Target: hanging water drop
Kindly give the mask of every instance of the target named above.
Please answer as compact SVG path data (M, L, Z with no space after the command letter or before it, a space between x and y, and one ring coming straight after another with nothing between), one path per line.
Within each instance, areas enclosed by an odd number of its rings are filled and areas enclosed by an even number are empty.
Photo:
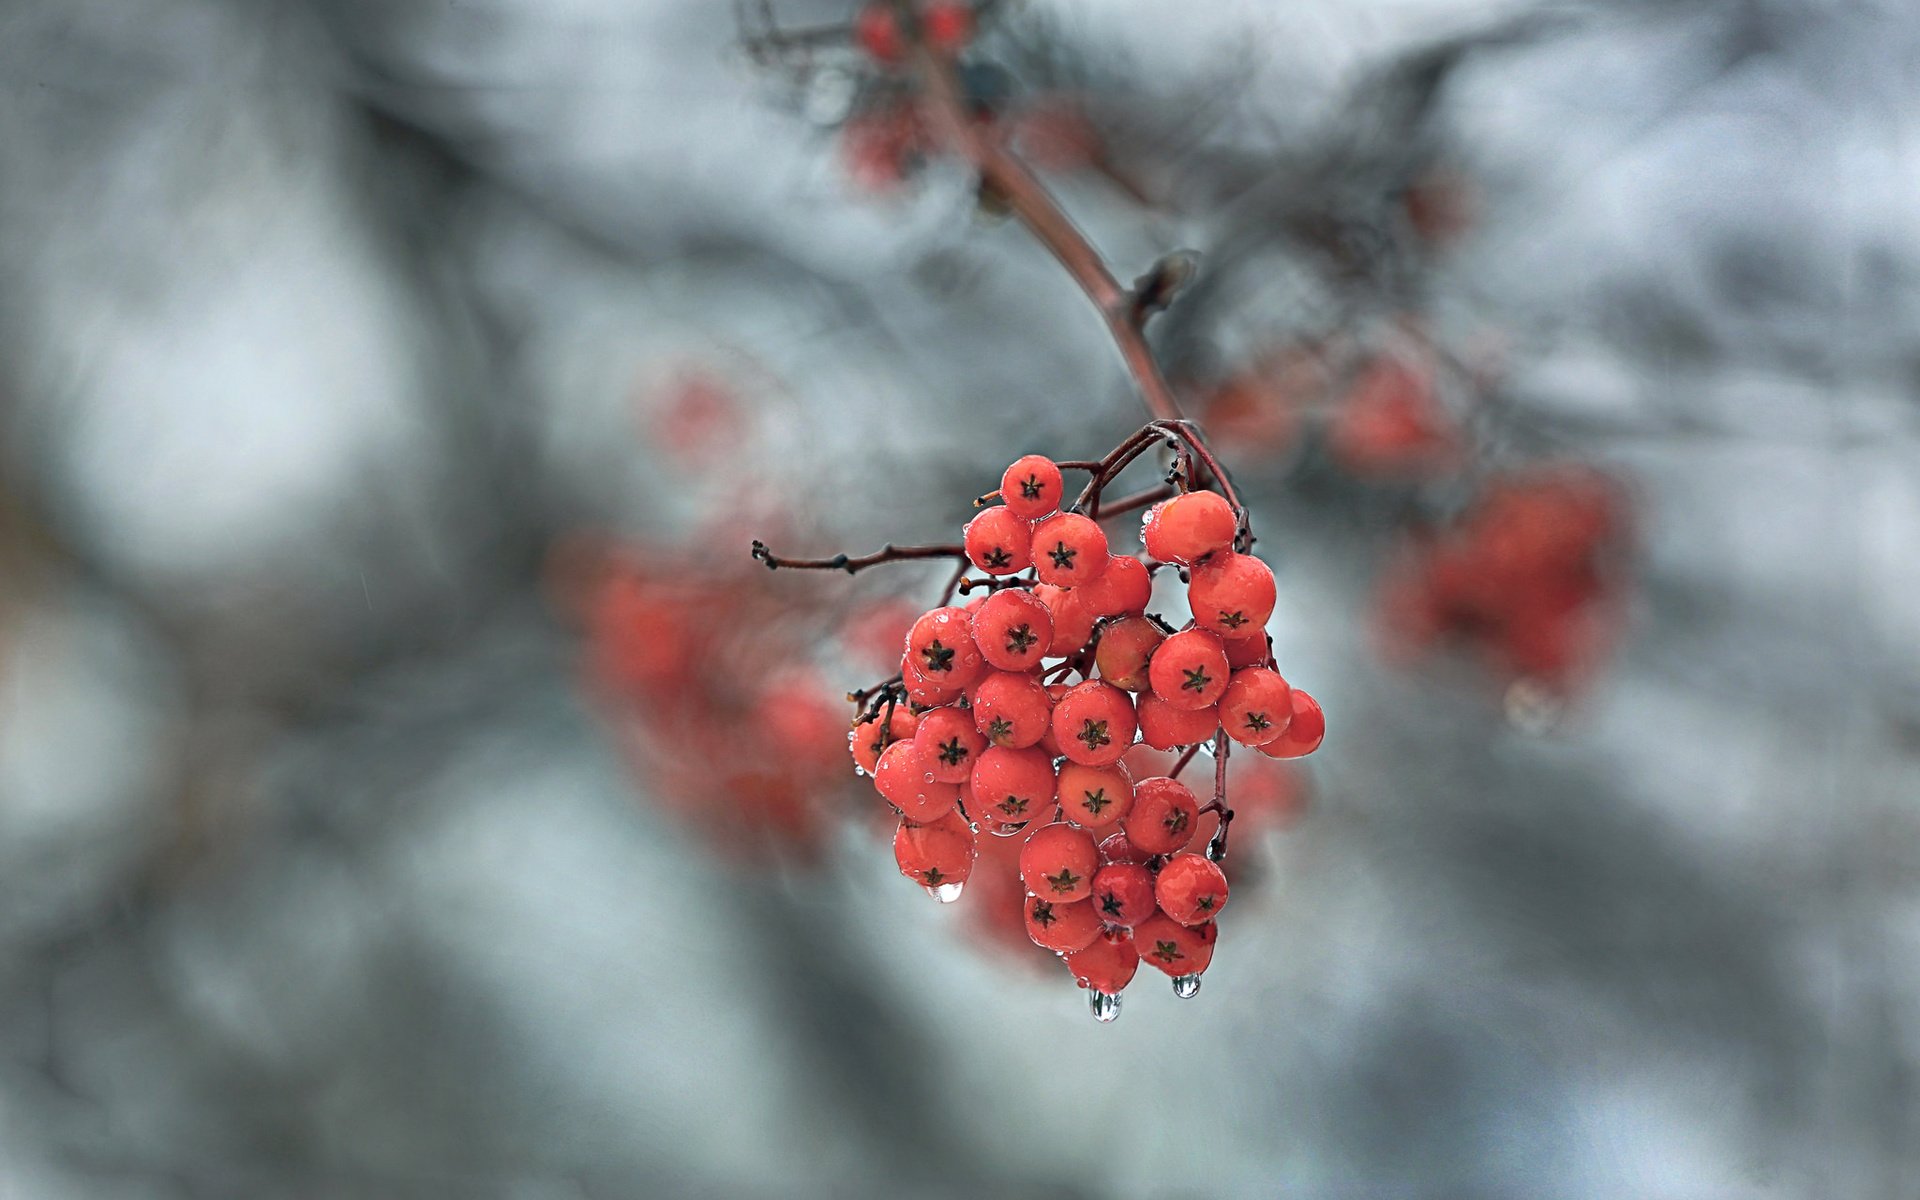
M1095 1020L1102 1023L1110 1023L1119 1017L1122 997L1120 994L1108 994L1095 989L1089 989L1089 1008Z
M941 904L952 903L960 897L964 886L964 881L958 881L925 888L928 894Z
M1001 825L993 828L991 832L998 837L1011 837L1024 831L1025 824L1014 826Z
M1172 982L1173 992L1178 998L1187 999L1194 997L1199 992L1202 978L1198 973L1173 977Z

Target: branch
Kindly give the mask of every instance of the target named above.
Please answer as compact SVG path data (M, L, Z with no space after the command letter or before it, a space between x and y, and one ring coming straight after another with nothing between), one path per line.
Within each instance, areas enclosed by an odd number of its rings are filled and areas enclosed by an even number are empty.
M888 543L880 550L860 557L850 557L844 553L821 559L794 559L777 556L762 542L755 540L752 544L752 556L772 569L843 570L849 574L886 563L905 561L950 558L960 559L963 571L966 560L964 546L957 544L940 544L900 547Z

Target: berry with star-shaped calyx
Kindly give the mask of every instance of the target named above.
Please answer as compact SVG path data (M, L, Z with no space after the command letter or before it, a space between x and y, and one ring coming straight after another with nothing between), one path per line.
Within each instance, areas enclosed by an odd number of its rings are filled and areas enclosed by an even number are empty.
M1026 671L1038 666L1051 644L1053 636L1052 614L1044 602L1027 589L1006 589L989 596L974 616L973 629L974 639L983 657L992 667L1005 671Z
M1221 726L1228 736L1246 745L1258 746L1282 736L1292 720L1292 688L1278 672L1264 667L1252 667L1234 672L1219 707Z
M1211 923L1196 927L1181 925L1163 912L1157 912L1133 927L1133 936L1142 961L1172 977L1202 974L1210 964L1216 932Z
M975 642L972 630L972 615L963 608L948 606L931 610L916 620L907 637L906 658L923 678L943 688L965 688L980 676L986 665Z
M1149 687L1148 667L1153 654L1166 636L1152 621L1143 616L1126 616L1103 626L1095 655L1095 666L1101 680L1128 692L1146 692Z
M1154 898L1162 912L1182 925L1195 926L1211 920L1224 908L1228 898L1228 883L1220 867L1201 854L1188 852L1176 855L1163 866L1154 882Z
M975 834L957 812L949 812L926 822L902 819L895 831L894 844L896 859L900 872L927 887L938 887L965 882L972 872L976 843Z
M1156 911L1155 874L1145 865L1129 863L1108 863L1095 872L1090 899L1100 920L1109 924L1130 927L1150 917Z
M987 745L986 738L977 730L971 712L955 707L937 707L922 714L914 739L919 758L936 781L957 784L969 780L978 757Z
M1135 976L1140 960L1133 935L1125 929L1108 929L1082 949L1065 955L1063 960L1080 986L1113 995L1125 989Z
M1326 727L1324 714L1317 700L1303 690L1296 688L1291 691L1292 717L1287 727L1280 736L1257 747L1261 752L1273 758L1286 759L1302 757L1315 751L1324 739Z
M975 807L1001 825L1018 826L1035 820L1050 821L1054 812L1057 782L1052 759L1042 752L1032 749L1012 749L994 746L984 751L975 766L971 784L975 799Z
M1053 637L1046 653L1046 657L1068 657L1079 652L1092 637L1095 619L1088 609L1078 589L1069 589L1041 583L1031 590L1048 607L1053 623Z
M1238 527L1238 521L1231 504L1216 492L1198 491L1174 497L1150 508L1143 518L1142 541L1149 555L1166 562L1193 564L1208 555L1232 547Z
M1023 456L1008 467L1002 476L1001 495L1005 507L1016 516L1030 521L1045 517L1058 511L1063 492L1063 483L1060 471L1051 459L1036 454Z
M1112 557L1104 531L1091 518L1075 513L1061 513L1036 523L1032 533L1032 550L1036 577L1044 583L1065 587L1075 587L1092 583L1100 577Z
M1117 762L1104 766L1088 766L1070 760L1059 767L1057 786L1058 798L1064 816L1071 822L1099 833L1114 826L1132 807L1133 783L1125 767Z
M1120 824L1128 839L1138 849L1154 855L1172 854L1185 848L1194 836L1199 805L1191 790L1177 780L1164 777L1154 777L1136 781L1133 808Z
M1187 629L1167 637L1153 653L1149 666L1149 681L1152 693L1175 709L1202 709L1216 704L1229 686L1230 674L1221 640L1215 633L1205 629Z
M933 679L924 674L914 662L911 655L903 656L900 668L903 686L911 703L924 708L946 704L958 699L965 694L966 687L945 681Z
M965 528L963 542L968 559L976 567L987 574L998 576L1018 573L1031 565L1031 525L1004 506L989 507L972 519Z
M937 780L922 757L916 740L910 739L890 745L880 756L874 776L875 785L880 794L909 820L927 822L954 808L959 798L959 790L956 784Z
M1051 720L1054 737L1066 758L1074 762L1092 766L1104 766L1117 762L1134 740L1136 731L1135 707L1127 694L1103 682L1089 681L1070 688L1054 707Z
M1037 894L1027 897L1025 909L1026 929L1031 940L1042 948L1062 953L1080 950L1093 942L1102 932L1102 921L1088 900L1064 901Z
M913 737L920 719L902 704L894 708L890 718L884 709L856 723L850 735L850 751L856 767L863 773L870 776L875 772L880 754L892 743Z
M1077 585L1082 601L1093 616L1100 617L1143 614L1152 594L1152 579L1145 565L1135 558L1125 555L1112 555L1099 575L1091 581Z
M1277 594L1275 581L1270 568L1255 556L1228 552L1214 555L1191 568L1188 601L1197 624L1223 636L1241 636L1264 628L1275 607Z
M1182 709L1174 707L1151 691L1140 696L1136 708L1139 736L1144 744L1158 750L1172 750L1201 743L1211 738L1219 729L1218 709L1212 706L1196 709Z
M1011 748L1031 747L1048 731L1053 703L1045 687L1029 674L994 670L974 686L970 699L975 726L993 746Z
M1028 891L1042 898L1064 902L1084 900L1091 894L1091 879L1099 864L1096 847L1092 837L1083 830L1066 823L1052 823L1035 831L1021 848L1019 859L1020 875Z

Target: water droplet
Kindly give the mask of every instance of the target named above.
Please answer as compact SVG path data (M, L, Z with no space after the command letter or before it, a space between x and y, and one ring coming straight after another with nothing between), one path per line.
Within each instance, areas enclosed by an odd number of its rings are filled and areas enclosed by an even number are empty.
M931 772L926 772L923 777L924 782L931 783L935 780Z
M1174 977L1172 981L1173 992L1178 998L1187 999L1194 997L1199 992L1202 978L1199 974L1191 974Z
M1024 825L1011 826L1001 825L993 828L991 832L995 836L1004 838L1013 836L1021 832L1025 829Z
M862 767L856 764L855 769L856 776L864 778L868 776L868 772Z
M925 888L929 895L942 904L952 903L961 896L964 886L964 881L949 883Z
M1108 994L1095 989L1089 989L1089 1006L1094 1019L1102 1023L1110 1023L1119 1017L1122 998L1121 994Z
M1198 744L1200 754L1211 759L1215 756L1214 743L1211 738Z

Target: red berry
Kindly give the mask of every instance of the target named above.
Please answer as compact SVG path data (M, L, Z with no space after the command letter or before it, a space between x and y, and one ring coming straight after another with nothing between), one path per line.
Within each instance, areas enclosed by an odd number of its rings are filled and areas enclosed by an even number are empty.
M914 738L916 749L922 762L938 782L960 784L969 780L978 756L986 747L986 738L976 729L971 712L956 707L937 707L923 714Z
M1147 691L1149 686L1148 666L1152 655L1166 636L1152 621L1142 616L1127 616L1103 626L1095 655L1095 665L1101 679L1115 687L1134 693Z
M1017 826L1036 819L1051 820L1056 792L1056 781L1053 763L1044 753L1031 749L1013 749L989 747L976 763L971 784L978 808L999 824Z
M1268 756L1281 759L1298 758L1311 753L1320 746L1325 734L1325 718L1321 707L1315 699L1303 690L1295 688L1291 694L1292 717L1285 731L1277 738L1260 746L1260 751Z
M907 740L892 744L881 755L874 776L875 784L880 793L909 820L928 823L953 808L959 797L958 785L937 781L920 754L915 741Z
M1139 850L1156 855L1173 853L1186 847L1194 836L1198 805L1192 791L1176 780L1164 776L1136 781L1134 805L1121 825L1130 842Z
M1150 692L1140 696L1137 706L1137 715L1139 734L1144 744L1157 750L1173 750L1200 743L1212 737L1219 730L1219 711L1213 706L1196 709L1179 709Z
M1064 960L1080 986L1112 995L1120 992L1132 981L1140 961L1132 934L1125 930L1107 930L1081 950L1065 955Z
M912 737L920 720L903 705L894 708L890 723L886 718L884 709L871 717L856 723L850 735L850 750L856 767L869 776L875 772L880 755L891 743Z
M1066 818L1077 825L1098 831L1112 827L1131 809L1133 790L1132 781L1124 766L1118 763L1107 766L1090 766L1070 761L1059 767L1057 786L1058 799Z
M949 703L961 697L966 689L962 686L942 680L934 680L923 674L910 655L903 656L900 669L904 686L912 703L922 707L930 707Z
M1063 494L1063 483L1059 468L1049 459L1040 455L1028 455L1019 459L1007 468L1001 480L1001 496L1006 508L1016 516L1029 520L1045 517L1057 511Z
M990 665L1004 671L1026 671L1038 666L1051 644L1053 633L1052 615L1044 602L1027 589L1008 589L992 594L974 616L973 635L981 654Z
M1032 590L1046 605L1052 615L1053 637L1046 657L1066 657L1076 653L1091 639L1095 620L1078 591L1041 583Z
M1044 826L1031 835L1021 849L1019 859L1020 874L1029 892L1046 899L1067 902L1083 900L1091 894L1091 879L1099 864L1096 847L1091 835L1067 823L1055 823Z
M1163 866L1154 884L1154 895L1160 909L1179 924L1190 926L1202 924L1214 918L1228 901L1228 883L1221 869L1204 855L1196 853L1182 853L1175 856Z
M972 710L977 729L995 746L1013 748L1034 746L1048 730L1053 705L1046 689L1030 674L994 670L974 687L971 697Z
M986 667L972 635L972 616L964 609L950 606L934 609L922 615L912 626L907 639L907 657L925 680L943 688L965 688L976 680Z
M934 0L923 9L921 16L921 29L927 45L936 50L951 53L964 47L972 38L974 26L974 14L970 5L954 0Z
M1188 598L1197 623L1224 636L1239 636L1262 630L1273 611L1276 600L1276 585L1271 571L1262 561L1250 555L1225 553L1215 555L1191 568Z
M1055 759L1064 757L1060 746L1055 736L1049 715L1047 727L1036 746ZM1045 689L1048 696L1050 705L1056 705L1069 689L1069 685L1057 683L1046 685Z
M1156 913L1135 927L1133 933L1142 960L1171 977L1200 974L1205 971L1211 960L1215 930L1211 925L1191 928L1178 924L1164 913Z
M1091 583L1100 577L1112 557L1104 531L1088 517L1075 513L1063 513L1044 519L1035 525L1032 535L1032 549L1035 574L1041 582L1064 587L1071 587Z
M901 873L929 888L964 882L971 873L975 850L975 835L957 813L949 813L929 822L902 820L895 833L894 850Z
M1242 668L1267 665L1271 658L1270 639L1263 629L1242 637L1223 637L1222 641L1229 667L1238 670Z
M1009 575L1025 570L1031 563L1031 525L1004 506L995 506L983 511L966 525L963 540L966 554L972 564L989 575Z
M1230 503L1217 493L1201 491L1178 496L1150 508L1143 519L1142 540L1149 554L1162 561L1184 564L1195 563L1207 555L1231 547L1237 532L1237 519Z
M854 23L854 40L864 52L879 62L890 63L899 61L905 56L906 44L895 13L887 2L876 2L868 5L859 12Z
M1154 856L1134 845L1123 830L1106 835L1097 846L1102 864L1124 863L1138 865L1147 865Z
M1264 667L1251 667L1234 672L1220 704L1220 724L1227 735L1245 745L1258 746L1282 735L1292 720L1292 688L1278 672Z
M1154 653L1149 668L1149 679L1152 692L1172 707L1182 709L1201 709L1216 704L1225 691L1231 677L1220 637L1206 629L1189 629L1169 636Z
M1143 613L1151 599L1152 580L1145 565L1135 558L1125 555L1110 555L1104 568L1096 578L1079 586L1082 601L1095 618L1122 615L1137 615Z
M1133 703L1126 693L1103 682L1089 681L1072 687L1054 707L1051 720L1054 737L1067 759L1086 765L1103 766L1117 762L1135 739L1136 719Z
M1033 894L1026 899L1025 920L1028 935L1034 943L1046 949L1064 953L1084 949L1102 934L1102 923L1089 900L1068 902Z
M1099 868L1094 875L1091 899L1100 920L1110 924L1131 927L1150 917L1156 909L1155 876L1146 866L1132 863L1112 863Z

